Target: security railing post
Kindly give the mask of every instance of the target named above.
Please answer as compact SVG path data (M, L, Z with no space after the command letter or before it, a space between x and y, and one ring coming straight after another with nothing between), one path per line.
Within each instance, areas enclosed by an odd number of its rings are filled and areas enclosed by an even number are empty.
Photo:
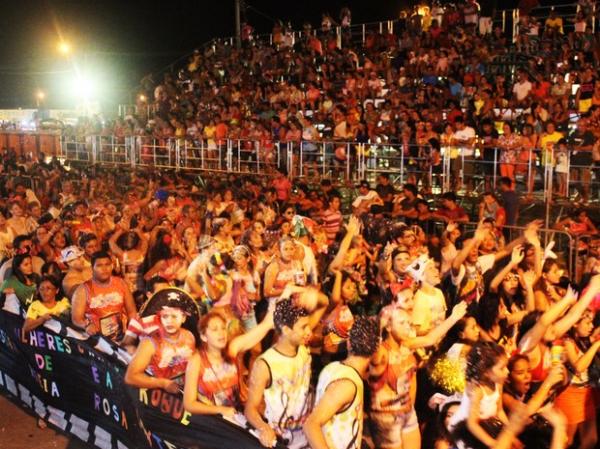
M404 183L404 167L405 163L404 159L405 151L404 144L402 144L401 148L400 171L400 181L403 186Z
M137 138L133 136L129 136L126 140L126 145L128 140L129 140L129 147L128 149L130 153L130 165L132 169L135 169L136 165L136 156Z
M281 167L281 153L280 142L274 142L274 148L276 151L276 164L278 171Z
M351 160L350 143L346 143L346 180L349 180L350 178L350 166Z
M357 160L357 171L356 175L357 175L356 179L362 179L362 178L364 171L364 144L360 143L359 142L356 146Z
M567 199L570 198L570 182L571 154L569 150L567 153L567 163L566 184L566 195ZM577 191L577 184L575 187L575 194ZM575 182L578 183L578 181Z
M156 139L154 138L153 137L153 142L152 146L153 150L153 165L156 166L157 164L156 144Z
M232 154L233 148L232 150L233 142L229 139L227 139L226 148L226 156L225 154L226 160L226 170L228 171L232 171L233 167L232 166Z
M288 142L287 145L287 161L288 173L288 177L293 178L293 171L294 167L293 162L293 142Z
M326 156L326 144L327 143L323 142L322 149L322 177L325 177Z
M498 149L496 146L494 149L494 153L493 172L493 188L495 191L497 183L498 161Z
M256 168L257 174L260 173L260 141L256 141L254 146L255 150L256 160Z
M92 137L91 160L92 164L95 165L97 160L97 155L98 147L97 149L98 139L100 137L96 136L94 136Z
M243 171L241 169L242 165L241 160L242 162L241 153L241 141L239 138L237 141L237 171L239 172Z
M304 170L303 169L303 149L304 141L301 141L300 144L300 151L299 170L299 177L303 177Z
M200 141L200 167L203 171L205 167L205 162L204 164L205 158L205 141L206 140L202 139Z

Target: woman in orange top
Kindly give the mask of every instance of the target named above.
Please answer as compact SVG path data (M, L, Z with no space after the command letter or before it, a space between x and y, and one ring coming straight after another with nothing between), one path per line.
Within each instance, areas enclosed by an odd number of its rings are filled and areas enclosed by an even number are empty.
M265 318L260 324L249 331L228 341L227 324L226 318L216 311L212 311L205 315L199 323L200 343L198 349L189 361L185 376L184 401L185 409L194 414L207 414L214 415L218 414L232 419L241 408L240 385L240 373L238 369L237 357L260 342L273 326L273 308L270 308Z

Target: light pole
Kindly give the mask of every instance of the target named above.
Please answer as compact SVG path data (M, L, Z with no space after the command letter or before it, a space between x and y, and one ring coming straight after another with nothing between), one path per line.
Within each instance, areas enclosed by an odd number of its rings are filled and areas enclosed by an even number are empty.
M35 98L36 96L36 106L39 110L40 106L40 105L45 98L45 94L43 91L39 90L36 93Z
M235 16L236 38L236 46L238 49L241 48L241 11L240 13L241 5L241 0L235 0Z

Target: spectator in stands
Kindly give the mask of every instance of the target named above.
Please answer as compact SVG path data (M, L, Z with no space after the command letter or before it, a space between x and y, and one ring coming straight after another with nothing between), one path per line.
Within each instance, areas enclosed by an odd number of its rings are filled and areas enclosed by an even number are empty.
M452 222L459 223L468 221L468 216L463 208L457 204L457 200L456 195L452 192L445 192L441 198L441 207L432 215L436 218L445 222Z

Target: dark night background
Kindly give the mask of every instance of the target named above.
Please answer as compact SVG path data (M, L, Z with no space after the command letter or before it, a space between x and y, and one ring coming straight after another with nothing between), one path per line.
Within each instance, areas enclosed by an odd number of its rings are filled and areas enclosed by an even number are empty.
M41 89L48 95L44 102L45 107L71 107L73 101L69 94L71 81L74 77L73 64L91 69L82 69L102 85L101 96L109 103L127 102L138 82L144 74L157 71L214 37L230 36L234 34L234 0L167 0L163 1L111 0L5 0L0 2L0 108L35 107L35 92ZM270 32L275 18L292 21L294 29L300 29L303 21L308 20L315 26L319 25L321 13L327 11L337 20L340 8L346 5L352 9L353 23L369 22L396 18L400 11L417 2L408 0L304 0L293 2L266 0L247 0L246 18L260 34ZM73 56L68 60L56 50L60 32L73 46Z

